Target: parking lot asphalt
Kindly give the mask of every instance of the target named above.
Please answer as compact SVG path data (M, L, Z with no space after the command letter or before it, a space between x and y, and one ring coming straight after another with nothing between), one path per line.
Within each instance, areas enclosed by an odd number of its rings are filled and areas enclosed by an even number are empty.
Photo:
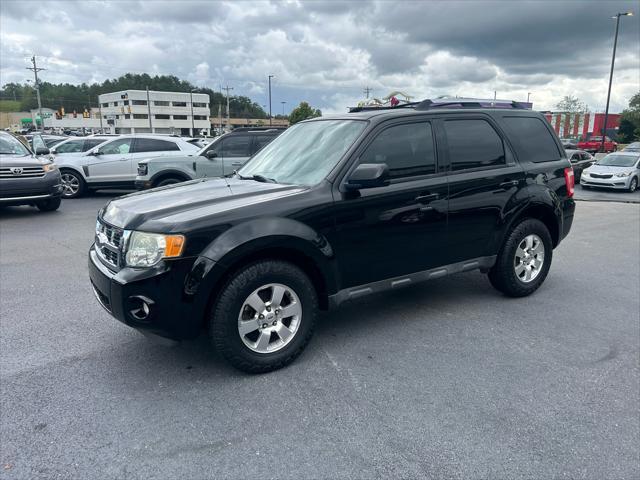
M580 185L575 185L575 197L577 200L588 201L605 201L612 202L635 203L640 203L640 189L632 193L622 190L617 190L597 188L592 188L586 189Z
M64 202L59 212L43 214L29 207L0 210L0 478L449 478L537 478L631 479L640 477L639 361L640 349L640 208L635 204L579 201L572 233L555 252L550 273L542 287L529 298L509 299L492 289L483 274L471 272L358 301L323 315L315 336L305 353L292 366L266 375L250 376L231 369L211 351L205 338L171 348L158 345L112 319L94 300L87 278L86 253L92 241L96 212L111 196L104 194Z

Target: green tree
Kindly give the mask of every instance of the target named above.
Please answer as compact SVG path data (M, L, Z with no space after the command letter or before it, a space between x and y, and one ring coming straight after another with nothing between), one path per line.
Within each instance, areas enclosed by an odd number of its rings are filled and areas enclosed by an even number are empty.
M564 97L561 101L556 104L556 109L560 112L570 114L568 117L569 122L569 126L568 131L571 132L574 130L577 114L583 114L588 112L589 108L587 105L576 97L571 96L573 95L569 95Z
M618 134L618 140L622 143L630 143L639 139L640 139L640 92L638 92L630 99L628 108L624 110L621 115L621 119Z
M314 109L310 106L308 102L302 102L292 110L289 116L290 124L292 125L303 120L311 118L320 117L323 113L318 109Z

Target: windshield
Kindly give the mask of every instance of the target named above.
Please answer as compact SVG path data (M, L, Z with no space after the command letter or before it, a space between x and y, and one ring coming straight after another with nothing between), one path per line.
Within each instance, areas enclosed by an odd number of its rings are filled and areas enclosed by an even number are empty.
M366 126L366 122L354 120L320 120L306 123L301 123L290 128L256 154L238 173L244 178L259 176L281 183L304 185L314 185L322 181L338 162Z
M613 154L605 157L596 162L597 165L605 166L626 167L632 167L637 161L639 157L626 155L619 155Z
M17 139L10 135L2 135L0 138L0 154L20 155L22 156L26 155L30 155L29 150Z

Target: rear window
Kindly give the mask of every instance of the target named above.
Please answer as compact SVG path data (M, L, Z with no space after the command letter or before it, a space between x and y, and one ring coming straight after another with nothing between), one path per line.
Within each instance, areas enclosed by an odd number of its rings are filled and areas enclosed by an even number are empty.
M541 119L533 117L507 117L504 117L504 126L510 137L514 145L520 161L531 161L536 163L559 160L561 156L560 152L551 133Z
M152 152L161 151L177 151L180 149L176 143L168 141L156 139L138 138L135 142L134 153Z
M455 171L459 170L497 166L505 164L505 152L502 140L495 130L487 121L479 119L469 119L467 120L447 120L444 125L449 149L449 155L451 170Z

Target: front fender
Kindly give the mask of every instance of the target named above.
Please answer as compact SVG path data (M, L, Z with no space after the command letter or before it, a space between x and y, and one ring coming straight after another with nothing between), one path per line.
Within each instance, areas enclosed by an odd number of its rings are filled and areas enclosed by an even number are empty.
M287 251L292 258L303 257L312 263L317 272L321 275L328 294L337 291L336 284L337 275L333 261L334 252L326 238L307 225L292 219L277 217L263 217L234 226L223 233L202 250L185 281L185 295L195 297L197 302L205 313L209 299L220 286L220 282L230 268L247 258L254 258L264 252L277 252L286 259Z

